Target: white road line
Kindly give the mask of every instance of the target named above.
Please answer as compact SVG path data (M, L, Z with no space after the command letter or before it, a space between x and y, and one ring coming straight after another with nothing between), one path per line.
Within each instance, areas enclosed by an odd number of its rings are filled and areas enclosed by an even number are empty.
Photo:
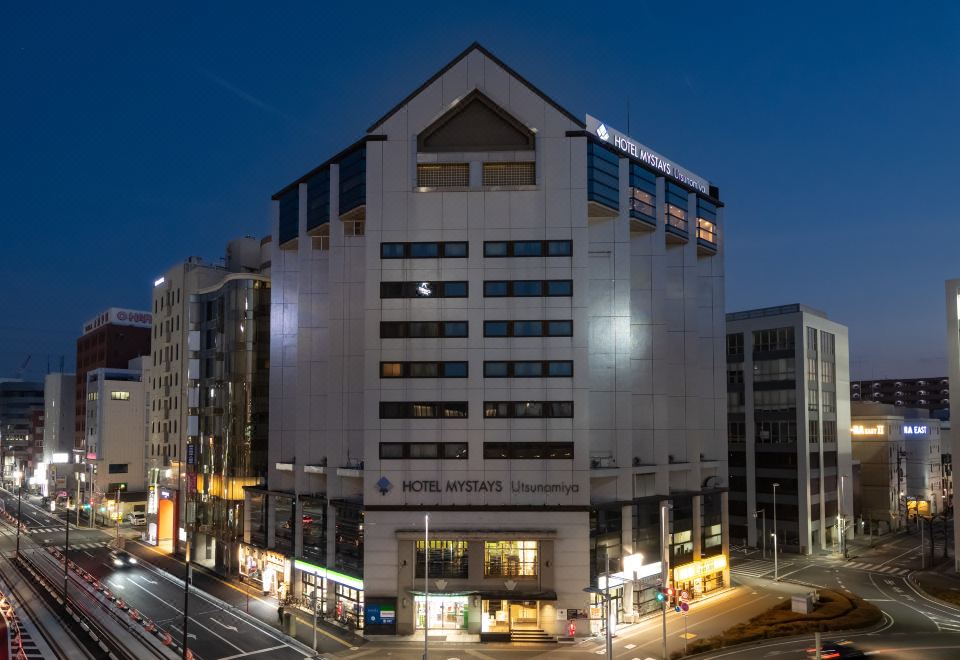
M247 657L249 656L267 652L280 649L287 648L287 645L279 645L277 646L271 647L254 651L239 654L230 656L221 657L219 660L233 660L237 658Z

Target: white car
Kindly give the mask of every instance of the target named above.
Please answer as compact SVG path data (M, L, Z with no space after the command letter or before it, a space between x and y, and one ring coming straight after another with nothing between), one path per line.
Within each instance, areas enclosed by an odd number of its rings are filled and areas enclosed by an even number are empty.
M141 526L146 524L145 514L135 512L126 514L125 521L129 524L136 526Z

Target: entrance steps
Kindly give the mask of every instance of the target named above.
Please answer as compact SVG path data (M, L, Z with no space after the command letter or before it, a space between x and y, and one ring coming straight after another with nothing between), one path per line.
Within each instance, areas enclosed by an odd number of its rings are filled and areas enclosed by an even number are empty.
M546 634L542 629L531 629L529 630L512 630L510 633L510 641L514 643L557 643L557 637Z

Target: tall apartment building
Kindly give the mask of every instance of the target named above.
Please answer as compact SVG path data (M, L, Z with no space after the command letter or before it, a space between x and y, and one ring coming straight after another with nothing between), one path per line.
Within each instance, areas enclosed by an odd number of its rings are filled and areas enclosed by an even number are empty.
M754 547L762 542L759 537L765 516L768 534L772 530L775 517L779 546L786 551L809 553L815 548L828 549L839 539L838 528L842 516L848 526L852 516L848 333L846 327L830 320L823 313L802 305L788 305L727 314L727 370L731 537Z
M567 608L587 609L598 573L626 569L626 558L642 563L643 583L611 588L619 618L656 608L655 584L661 576L700 595L727 583L726 474L724 375L723 210L717 187L589 115L585 121L567 111L475 43L370 127L367 135L276 194L273 219L269 466L267 488L249 489L247 534L241 571L268 590L292 591L370 632L408 634L422 627L461 629L502 640L529 628L556 636ZM433 581L424 595L424 561ZM666 553L659 527L666 511ZM424 542L425 514L429 514L429 548Z
M131 359L150 354L150 329L153 318L149 312L111 307L84 324L83 333L77 340L75 386L74 391L74 450L82 454L85 438L86 386L86 375L89 370L100 368L125 369Z
M244 487L266 483L267 462L270 326L270 286L269 269L265 264L260 272L241 272L225 274L215 285L190 294L189 311L191 333L197 333L197 339L190 342L190 358L198 360L198 378L191 387L196 390L195 403L189 410L188 427L198 430L188 438L188 449L193 446L193 459L187 467L189 472L197 475L195 497L196 524L192 529L192 560L222 573L237 574L239 544L243 537ZM251 263L260 263L260 242L248 240L230 245L234 251L244 246L253 252Z
M851 401L873 402L892 405L900 407L928 410L931 416L942 420L949 419L950 402L949 378L944 377L928 378L890 379L851 381Z
M141 511L146 498L145 457L148 400L143 366L148 357L141 357L130 361L128 369L95 369L88 372L86 381L87 401L85 420L88 470L87 498L98 511L102 507L110 510L100 512L112 516L132 510L131 505L136 503ZM115 505L119 496L122 507Z
M53 490L66 488L66 474L57 472L64 469L54 464L64 465L70 461L75 444L75 373L51 373L44 378L44 410L45 424L44 428L43 459L35 473L43 496L47 496Z
M947 372L948 379L952 382L960 382L960 279L954 279L945 281L946 336ZM951 419L951 426L949 436L944 438L951 456L956 455L960 445L956 437L960 431L960 422L954 424ZM960 547L960 512L960 507L954 507L954 548ZM952 409L960 411L960 392L955 391L950 395ZM955 553L955 570L960 571L960 554Z
M35 411L42 411L44 407L43 388L42 383L13 379L0 379L0 483L12 483L14 473L24 473L27 469L31 455L31 417Z
M186 499L183 495L188 483L194 488L194 476L188 481L184 461L189 442L199 434L197 408L201 405L198 384L201 366L198 353L201 347L199 325L193 327L190 316L191 296L217 286L232 274L256 272L262 268L259 240L246 237L229 242L222 264L205 263L198 257L191 257L170 269L154 282L152 300L154 321L151 333L149 436L146 452L148 485L151 495L147 511L148 540L168 550L175 550L174 539L185 540Z

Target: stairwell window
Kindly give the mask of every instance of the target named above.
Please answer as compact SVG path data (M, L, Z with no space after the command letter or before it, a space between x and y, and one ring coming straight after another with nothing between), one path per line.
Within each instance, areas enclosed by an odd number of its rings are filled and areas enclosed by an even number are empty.
M130 401L130 392L124 391L115 391L111 393L111 400L122 401Z
M484 163L482 185L487 186L531 186L536 184L535 162L503 162L501 163Z
M515 540L513 541L486 541L484 545L484 573L486 577L536 577L538 572L538 541Z
M469 163L442 163L440 164L417 164L417 186L421 188L456 188L469 186Z

